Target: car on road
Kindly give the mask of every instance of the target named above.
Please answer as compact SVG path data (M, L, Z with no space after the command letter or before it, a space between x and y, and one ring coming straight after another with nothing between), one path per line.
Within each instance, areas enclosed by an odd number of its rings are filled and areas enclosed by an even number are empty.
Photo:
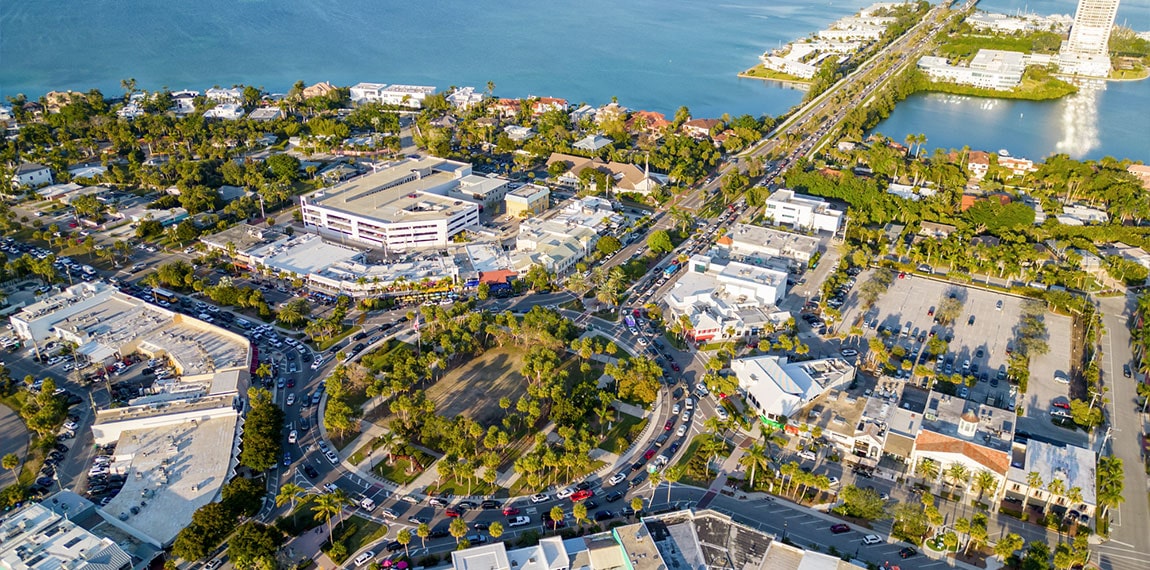
M674 418L673 418L666 420L664 427L664 431L669 431L673 429L675 421Z
M678 415L681 411L681 402L677 402L673 405L672 410L672 414L674 415Z
M456 518L462 515L462 511L452 507L450 507L445 510L445 516L452 518Z
M531 502L534 504L542 503L550 500L549 495L542 493L538 493L530 497Z
M854 349L846 349L840 350L840 354L844 357L850 358L858 355L858 351Z
M502 510L502 514L505 516L512 516L517 515L521 512L520 509L512 506L505 506Z
M899 552L900 558L905 559L917 555L917 550L911 547L903 547Z
M430 521L426 518L417 516L411 516L406 519L408 522L417 526L422 524L426 524Z
M624 497L624 493L618 491L614 491L607 494L605 499L608 503L618 501Z
M556 494L557 499L564 499L572 496L575 492L574 488L569 487L559 490Z
M608 485L613 486L618 484L622 482L626 479L627 474L623 472L620 472L613 475L608 481Z
M686 433L688 429L688 425L686 424L681 424L677 431L676 432L676 436L679 437L683 437Z
M1004 304L1002 300L998 300L996 303L996 310L1002 311Z
M220 567L224 563L223 559L218 558L211 561L204 566L205 570L214 570Z
M1124 364L1123 367L1123 376L1126 378L1131 378L1132 376L1132 372L1131 368L1129 364Z
M286 405L290 407L291 406L293 406L296 400L296 397L294 393L289 393L286 400Z
M289 432L288 437L288 443L293 444L297 442L298 438L298 431L294 429Z
M841 524L835 524L830 527L830 531L834 534L842 534L850 531L851 529L848 525L839 523Z
M480 508L487 510L495 509L499 508L500 504L498 501L492 500L485 500L480 504Z
M283 465L285 466L289 466L292 462L292 457L290 453L291 452L288 452L284 454Z
M589 490L581 490L571 495L570 498L572 502L576 502L584 500L589 498L594 495L593 491Z
M672 370L677 372L681 370L680 366L676 363L672 361L671 366Z
M865 536L862 541L864 545L871 545L878 544L882 542L882 540L879 536L874 534L870 534Z
M691 412L689 411L684 411L681 416L681 421L685 423L689 422L691 418Z
M530 523L530 518L526 516L516 516L508 519L508 527L515 527L524 526Z
M404 549L404 546L400 542L396 541L392 541L387 544L385 548L389 552L396 552Z
M334 465L337 465L339 462L339 458L337 454L330 450L325 453L325 457Z

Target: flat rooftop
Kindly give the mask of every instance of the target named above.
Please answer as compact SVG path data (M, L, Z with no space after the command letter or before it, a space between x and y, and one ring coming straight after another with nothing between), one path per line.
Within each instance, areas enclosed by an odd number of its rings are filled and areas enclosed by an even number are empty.
M959 434L959 424L961 417L971 412L976 417L978 425L974 438L969 441L1000 451L1009 453L1012 444L1015 424L1017 417L1014 412L938 392L932 392L928 400L923 423L924 427L941 434L964 440L968 439Z
M319 235L310 234L299 236L283 243L277 243L267 249L253 253L260 257L263 264L281 271L302 275L319 272L334 264L348 261L362 254L362 249L324 240Z
M503 178L482 176L473 174L469 174L461 178L459 182L460 183L459 192L476 196L482 198L502 188L506 187L509 181Z
M630 568L634 570L665 570L669 568L662 558L650 532L643 522L617 527L612 530L630 563Z
M107 515L116 518L162 545L170 544L181 529L189 523L195 510L217 498L220 489L232 473L231 461L238 415L202 421L124 431L116 447L117 463L129 461L125 485L119 494L103 509Z
M734 224L726 235L736 242L768 251L773 250L777 251L782 255L787 255L791 252L799 252L811 257L819 250L820 238L802 235L784 231L747 224Z
M377 279L381 283L390 283L401 280L417 283L425 278L435 280L446 277L457 277L458 269L452 257L444 257L433 253L422 255L411 255L399 260L372 264L361 263L358 258L339 261L312 273L318 277L341 281L354 281L362 277L371 281Z
M207 245L225 250L230 242L238 252L244 252L257 246L269 244L287 237L276 231L247 224L238 224L219 232L199 238Z
M157 307L130 296L117 292L103 301L76 313L56 323L55 327L100 344L113 351L119 351L127 345L136 345L149 354L166 353L173 359L184 376L210 374L222 369L246 366L250 345L239 336L195 319Z
M1096 504L1096 456L1091 450L1071 445L1053 445L1030 438L1026 445L1025 467L1023 469L1011 468L1011 479L1024 482L1030 472L1038 472L1044 482L1048 483L1054 479L1062 480L1067 490L1077 486L1081 491L1083 502L1092 505Z
M458 180L460 172L469 169L468 165L435 157L425 157L417 159L406 159L374 172L363 175L331 188L317 191L306 199L316 206L389 223L436 220L453 216L478 207L470 202L435 194L429 192L446 188Z
M540 193L550 193L549 189L545 187L532 184L525 184L523 185L511 190L508 195L526 199L530 199Z

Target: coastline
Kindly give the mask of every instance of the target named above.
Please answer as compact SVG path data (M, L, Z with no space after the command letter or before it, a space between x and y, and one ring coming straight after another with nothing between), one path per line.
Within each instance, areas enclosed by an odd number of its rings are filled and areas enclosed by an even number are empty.
M800 90L808 90L812 83L812 81L781 73L768 70L766 70L761 64L737 74L738 78L753 79L769 82L784 84ZM768 75L755 75L756 70Z

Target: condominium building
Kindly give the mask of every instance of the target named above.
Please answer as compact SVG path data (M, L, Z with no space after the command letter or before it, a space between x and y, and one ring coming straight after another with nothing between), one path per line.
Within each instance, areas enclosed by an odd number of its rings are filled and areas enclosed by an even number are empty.
M549 207L550 189L533 184L525 184L507 193L504 199L506 206L506 214L514 216L539 215Z
M1108 43L1119 5L1119 0L1079 0L1074 20L1068 40L1062 44L1059 55L1059 66L1063 73L1091 76L1104 77L1109 74L1110 66Z
M1021 52L981 49L967 65L951 65L944 57L926 56L920 58L918 65L932 80L950 82L982 88L998 90L1009 90L1019 85L1028 62L1028 56Z
M301 211L304 224L320 233L394 251L445 246L451 237L478 223L480 205L470 201L447 196L448 191L458 188L461 180L471 174L471 165L435 157L405 159L331 188L320 190L301 198Z
M764 216L776 224L781 225L789 225L801 229L830 232L835 234L841 228L844 212L833 208L821 198L799 194L789 189L779 189L770 195L765 204Z

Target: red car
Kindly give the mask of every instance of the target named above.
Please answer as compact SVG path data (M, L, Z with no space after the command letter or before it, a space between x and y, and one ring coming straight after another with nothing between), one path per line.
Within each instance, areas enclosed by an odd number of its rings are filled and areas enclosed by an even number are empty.
M576 502L584 500L589 498L593 496L593 491L588 489L589 490L582 490L578 491L571 496L572 502Z
M671 365L672 370L676 371L676 372L680 371L680 366L676 363L672 362Z
M674 423L674 419L670 419L665 423L664 430L666 431L670 431L673 427Z
M508 506L503 508L502 513L505 516L513 516L517 515L521 512L519 508L512 507Z
M461 516L461 512L454 508L449 508L445 510L445 515L450 518L455 518Z
M831 532L834 534L840 534L848 532L851 530L849 526L845 524L835 524L830 527Z
M1060 401L1053 402L1053 407L1064 409L1069 411L1070 407L1069 403Z
M643 457L647 460L651 459L656 453L656 449L652 448L646 451Z

